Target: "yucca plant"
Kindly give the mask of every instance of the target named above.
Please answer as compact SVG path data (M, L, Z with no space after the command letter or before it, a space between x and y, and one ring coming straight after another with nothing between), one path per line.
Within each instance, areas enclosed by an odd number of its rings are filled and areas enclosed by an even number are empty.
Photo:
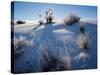
M52 15L53 13L51 9L50 8L47 12L46 10L46 22L48 23L52 23L53 18Z

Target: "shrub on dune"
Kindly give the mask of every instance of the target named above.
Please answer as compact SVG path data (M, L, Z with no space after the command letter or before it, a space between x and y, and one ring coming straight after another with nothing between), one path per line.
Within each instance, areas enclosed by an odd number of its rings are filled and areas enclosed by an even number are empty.
M39 25L45 24L44 23L41 19L39 22Z
M19 24L25 24L25 21L18 20L16 23Z
M63 21L65 25L71 25L80 21L80 17L74 14L70 13L69 15L65 17Z

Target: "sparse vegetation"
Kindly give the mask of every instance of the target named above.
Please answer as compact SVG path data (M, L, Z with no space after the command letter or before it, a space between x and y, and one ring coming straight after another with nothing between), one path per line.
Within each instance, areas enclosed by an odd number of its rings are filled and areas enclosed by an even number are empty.
M81 34L85 34L85 27L83 22L78 23L80 24L80 32Z
M21 35L19 39L14 38L14 52L15 58L19 57L24 51L24 48L28 46L31 46L32 44L32 42L25 39L26 38L22 36Z
M38 46L37 48L34 49L38 49L36 50L36 53L39 56L39 62L40 62L40 65L43 72L47 72L47 71L63 71L63 70L68 70L71 69L71 65L70 65L71 63L69 61L70 58L68 57L67 56L66 53L65 53L66 51L65 51L65 48L64 49L63 48L61 49L61 48L58 48L60 50L60 53L56 53L56 55L53 55L50 53L50 51L53 51L48 48L48 46L47 46L48 42L45 43L44 45L42 44L42 46L39 48ZM58 56L55 56L58 55ZM54 48L56 48L54 47ZM46 44L46 45L45 44ZM63 49L63 50L62 49ZM64 55L65 54L65 55Z
M18 57L21 57L20 59L20 63L23 64L22 60L24 59L24 64L22 67L21 69L20 65L18 68L20 69L19 72L29 72L27 73L34 72L40 72L57 71L61 71L74 69L73 66L74 64L75 68L79 68L84 67L83 63L87 61L90 57L88 53L84 50L87 49L88 51L89 43L89 37L86 32L85 29L84 23L82 22L80 22L80 17L74 14L70 13L64 20L64 26L62 23L58 25L57 24L59 23L53 25L52 22L52 18L53 20L52 13L51 15L47 13L46 18L47 23L51 23L46 25L51 25L49 26L44 26L44 24L42 29L42 26L43 22L41 18L41 15L39 15L40 20L38 21L39 25L35 27L35 25L31 27L32 26L29 26L29 30L23 26L21 27L19 26L16 26L16 29L18 32L17 31L15 32L15 36L18 38L14 40L14 49L15 63L18 58L19 61ZM23 24L26 22L22 21L18 21L15 23L19 24ZM69 26L65 29L66 26L65 25L74 25L75 26ZM20 28L24 29L22 31L19 28ZM23 67L25 65L27 65L27 67ZM80 65L82 61L82 65L80 66ZM58 30L60 30L60 34L59 32ZM79 35L78 37L77 39L77 35ZM27 39L25 38L24 37L27 37ZM76 66L77 64L78 66L78 67ZM39 29L37 28L40 27ZM20 37L21 35L22 37ZM34 39L34 43L33 41ZM25 53L23 54L21 53ZM22 55L22 57L20 56ZM87 64L86 62L85 64ZM50 13L50 10L49 11ZM76 23L78 24L75 24ZM28 31L25 31L26 30ZM29 41L30 40L32 41ZM26 58L28 59L25 59ZM16 68L16 65L15 66Z
M39 22L39 25L45 24L44 23L41 19Z
M88 35L85 30L85 23L82 22L78 23L80 24L79 31L80 29L80 33L78 37L77 43L80 49L81 48L88 48L88 46L90 42L89 40L90 40Z
M67 56L62 56L58 57L52 56L52 55L48 53L48 49L47 49L43 51L43 56L42 54L43 58L43 64L42 68L43 66L43 71L47 72L48 71L59 71L66 70L70 69L68 64L68 60Z
M19 24L25 24L25 21L18 20L16 23Z
M79 48L87 48L89 44L89 39L88 35L84 34L80 34L77 41L77 44Z
M71 25L80 21L80 17L74 14L70 13L69 15L64 18L64 20L63 20L65 25Z
M23 49L25 45L25 41L20 40L16 39L16 42L14 39L14 54L15 58L19 57L24 51Z

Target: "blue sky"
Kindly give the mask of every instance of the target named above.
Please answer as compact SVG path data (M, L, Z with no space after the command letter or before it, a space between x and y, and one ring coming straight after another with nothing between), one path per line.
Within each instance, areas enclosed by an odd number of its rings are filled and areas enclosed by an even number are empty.
M76 14L81 17L82 20L86 20L87 18L87 20L91 19L89 20L93 19L97 19L97 7L95 6L84 6L74 5L60 4L50 4L46 3L48 4L44 3L40 3L26 2L14 2L14 19L17 20L39 20L39 14L41 14L43 19L44 19L46 15L45 16L45 11L49 9L49 8L52 9L53 13L53 15L54 19L58 19L56 20L61 19L62 19L71 12Z

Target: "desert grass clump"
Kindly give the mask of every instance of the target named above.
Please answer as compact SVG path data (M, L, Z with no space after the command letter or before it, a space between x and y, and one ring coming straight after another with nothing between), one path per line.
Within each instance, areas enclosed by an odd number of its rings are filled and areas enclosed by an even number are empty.
M15 41L14 39L15 44L14 42L14 54L15 58L19 57L24 51L23 49L25 45L25 42L21 40L16 39Z
M53 71L57 70L55 68L57 64L57 60L56 57L52 56L49 52L49 48L48 47L44 47L43 50L42 48L40 52L39 52L41 56L41 62L40 60L41 63L43 73L44 72Z
M60 60L58 60L56 69L59 71L60 70L61 71L66 70L70 70L71 69L71 65L69 63L69 59L71 59L66 56L62 56L58 58Z
M42 60L41 64L42 62L42 69L44 72L51 71L59 71L66 70L70 69L69 60L67 56L54 56L48 52L50 51L49 48L45 47L42 51L41 54L42 58L41 62Z
M49 71L58 71L69 70L70 69L70 65L68 65L68 61L69 59L65 56L58 57L50 56L48 60L47 57L44 57L45 61L45 65L43 67L43 71L46 71L44 72Z
M88 35L86 34L81 34L78 36L77 43L78 47L82 49L88 48L88 47L90 40Z
M85 30L85 23L83 22L78 23L80 24L80 28L79 26L80 33L77 40L77 44L79 48L84 48L82 49L88 48L88 46L90 43L90 39L88 34Z
M19 38L14 38L14 52L15 58L20 56L24 51L25 47L28 47L33 45L33 41L31 41L27 40L24 36L20 36Z
M65 25L71 25L80 21L80 17L75 14L70 13L69 15L65 17L63 21Z

